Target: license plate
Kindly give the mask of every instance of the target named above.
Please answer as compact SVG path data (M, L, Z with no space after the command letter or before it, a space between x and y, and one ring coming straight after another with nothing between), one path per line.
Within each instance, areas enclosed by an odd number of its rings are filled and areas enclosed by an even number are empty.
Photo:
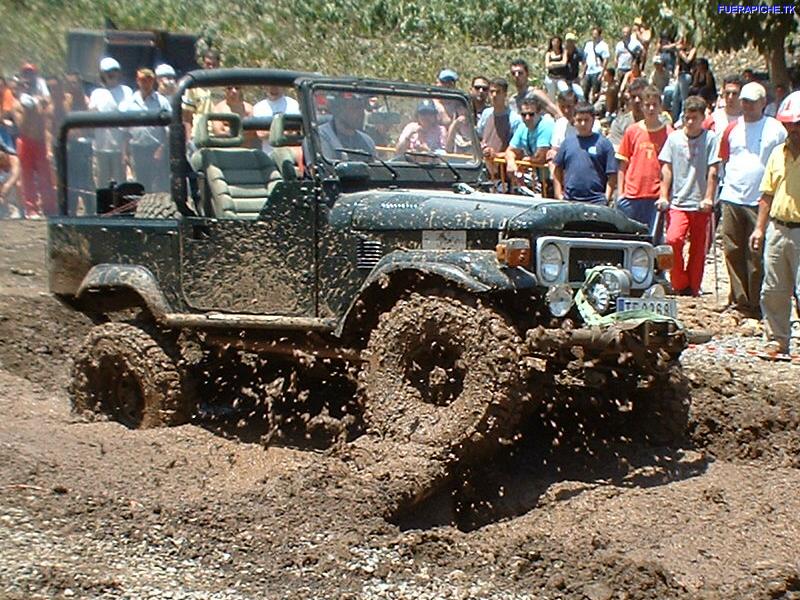
M632 298L626 297L618 297L616 303L617 312L644 310L655 313L659 315L677 318L677 303L675 299Z

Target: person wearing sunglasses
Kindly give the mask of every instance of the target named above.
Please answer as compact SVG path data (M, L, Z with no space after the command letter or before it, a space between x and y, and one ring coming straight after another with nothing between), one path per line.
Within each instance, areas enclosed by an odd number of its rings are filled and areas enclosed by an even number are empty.
M476 122L481 113L487 108L489 96L489 83L488 79L482 76L477 76L473 78L469 93L470 97L470 102L475 118Z
M551 116L545 112L545 105L539 97L531 95L521 99L519 114L522 120L522 124L516 128L505 154L507 171L512 182L518 186L523 185L524 181L524 171L517 166L517 159L528 158L534 163L544 163L550 146L555 122Z

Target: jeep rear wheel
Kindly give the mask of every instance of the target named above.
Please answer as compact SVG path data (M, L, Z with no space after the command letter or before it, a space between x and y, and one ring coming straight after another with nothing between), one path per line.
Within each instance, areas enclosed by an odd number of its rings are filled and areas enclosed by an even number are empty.
M524 399L524 380L519 351L522 345L510 323L492 309L459 299L413 294L409 300L402 300L382 316L369 341L359 382L359 390L368 428L381 437L424 445L460 458L473 457L492 447L503 438L511 435L521 416Z
M70 389L74 411L104 415L131 428L148 428L176 425L186 422L190 414L191 396L185 388L187 381L177 365L177 353L163 337L127 323L106 323L95 327L90 331L75 356Z

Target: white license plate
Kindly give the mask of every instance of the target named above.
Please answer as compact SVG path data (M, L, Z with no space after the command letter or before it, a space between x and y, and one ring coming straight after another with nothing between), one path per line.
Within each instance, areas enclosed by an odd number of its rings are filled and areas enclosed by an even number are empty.
M617 312L622 312L640 310L650 311L659 315L677 318L677 303L675 299L632 298L626 297L619 297L616 304Z

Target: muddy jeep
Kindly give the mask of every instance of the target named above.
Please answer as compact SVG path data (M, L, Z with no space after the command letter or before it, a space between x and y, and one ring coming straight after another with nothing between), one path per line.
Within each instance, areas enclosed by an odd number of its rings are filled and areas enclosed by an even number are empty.
M71 392L76 410L103 412L133 428L173 425L187 421L197 406L198 371L190 369L189 347L238 349L266 357L285 356L357 364L358 400L366 429L379 436L432 447L454 457L475 456L513 437L523 415L545 399L546 385L564 376L588 386L657 386L688 342L662 275L672 259L669 247L654 246L644 227L608 207L497 193L486 177L466 95L456 91L394 82L327 78L315 74L259 69L192 71L182 81L170 114L71 114L60 134L60 214L48 222L49 289L98 323L75 354ZM150 190L127 171L125 181L95 181L99 156L79 158L86 171L78 186L69 181L72 138L98 139L97 129L165 128L169 147L169 191ZM231 114L199 115L188 148L180 98L189 88L222 88L278 86L294 89L302 114L247 119ZM460 120L453 133L439 126L430 108ZM131 308L141 312L134 320L121 319Z

